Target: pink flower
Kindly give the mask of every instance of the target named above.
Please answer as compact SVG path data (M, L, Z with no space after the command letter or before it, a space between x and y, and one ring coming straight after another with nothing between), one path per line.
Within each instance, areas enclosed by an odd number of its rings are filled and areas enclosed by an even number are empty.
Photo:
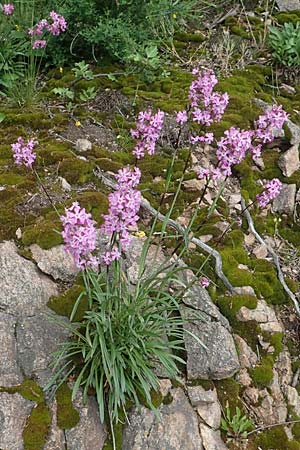
M262 208L266 207L269 202L274 199L279 195L282 188L282 183L276 178L274 178L266 183L264 187L265 187L265 189L262 193L257 195L256 199L258 202L260 207Z
M155 146L158 139L159 139L163 124L164 117L164 113L159 110L156 114L152 114L151 110L147 110L149 111L140 112L138 116L137 126L136 129L130 129L131 136L137 140L135 147L132 153L139 159L144 156L146 150L150 156L155 153Z
M177 112L176 117L176 122L180 124L181 125L182 125L187 122L188 118L187 111L184 110L182 111Z
M30 139L26 145L22 137L19 137L16 143L11 144L11 147L14 154L13 156L16 164L18 165L22 165L23 164L27 167L31 168L36 158L36 154L33 152L33 148L38 144L34 139Z
M117 174L115 175L118 183L114 192L110 193L108 197L109 201L109 209L108 214L103 215L105 221L100 230L106 235L110 237L110 242L114 242L118 243L118 247L115 246L104 253L101 257L104 262L108 265L113 261L119 259L121 256L121 249L127 249L131 242L131 237L128 229L136 227L137 222L139 219L138 213L141 201L141 192L135 189L139 183L141 175L140 169L136 168L132 170L128 167L119 170Z
M14 5L12 4L3 4L2 6L2 10L5 15L12 15L14 11Z
M50 12L50 18L52 19L53 23L48 25L47 29L52 35L57 36L66 31L67 27L67 23L64 17L54 11Z
M207 278L206 277L202 277L200 283L202 287L203 288L207 288L210 284L210 280Z
M97 269L99 263L96 257L91 254L96 248L96 222L92 220L90 213L86 213L85 208L80 208L78 202L74 202L71 207L65 210L65 215L60 217L64 228L62 234L65 244L65 248L72 256L77 267L83 270L89 267L95 270Z
M32 46L33 49L44 48L45 48L47 43L46 40L35 40Z

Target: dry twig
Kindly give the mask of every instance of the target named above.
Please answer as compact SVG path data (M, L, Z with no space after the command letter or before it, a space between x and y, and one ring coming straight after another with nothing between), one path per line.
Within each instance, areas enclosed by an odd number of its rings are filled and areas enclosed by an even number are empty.
M246 207L245 201L242 197L241 206L242 204L242 210L244 210L244 214L247 220L249 229L255 237L259 243L265 245L268 251L271 255L275 266L276 267L279 281L287 294L292 301L294 305L297 314L300 318L300 309L299 304L293 292L289 288L286 283L281 269L278 255L274 251L264 240L256 230L251 216L249 211Z

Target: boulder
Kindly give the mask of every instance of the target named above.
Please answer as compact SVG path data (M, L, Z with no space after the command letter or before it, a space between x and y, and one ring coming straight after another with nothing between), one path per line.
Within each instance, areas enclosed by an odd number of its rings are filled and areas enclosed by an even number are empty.
M282 172L285 177L289 177L292 176L295 171L299 170L300 166L299 153L298 144L296 144L291 147L285 152L281 155L278 161L278 165Z
M171 393L173 400L169 405L162 405L159 409L160 418L156 417L154 412L142 406L140 413L135 407L129 414L129 424L126 424L123 434L122 450L203 450L202 441L199 431L197 415L190 404L182 389L178 388L172 390Z
M273 208L274 212L283 213L287 214L288 215L293 215L295 205L296 189L296 184L283 184L283 186L281 190L279 195L273 200Z

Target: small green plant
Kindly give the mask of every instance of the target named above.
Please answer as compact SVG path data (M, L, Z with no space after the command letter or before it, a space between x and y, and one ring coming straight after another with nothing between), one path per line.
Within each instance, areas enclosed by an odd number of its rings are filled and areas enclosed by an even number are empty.
M61 99L66 100L73 100L74 98L74 91L68 88L62 87L58 87L60 88L55 88L51 91L56 95L59 96Z
M285 23L282 28L280 28L273 26L269 26L269 44L273 52L272 54L275 60L281 64L290 67L295 67L300 66L300 22L298 22L294 25L293 23Z
M94 99L97 95L97 91L95 87L89 87L80 92L79 97L81 101L85 103L90 101Z
M228 437L235 439L243 438L247 438L248 432L253 429L253 421L246 416L247 415L243 415L239 407L236 407L236 411L233 416L229 407L227 407L224 414L224 418L221 419L221 429L227 433Z
M89 64L86 64L85 61L83 61L75 63L74 67L72 70L76 79L78 80L79 79L92 80L94 77L93 71L89 69Z

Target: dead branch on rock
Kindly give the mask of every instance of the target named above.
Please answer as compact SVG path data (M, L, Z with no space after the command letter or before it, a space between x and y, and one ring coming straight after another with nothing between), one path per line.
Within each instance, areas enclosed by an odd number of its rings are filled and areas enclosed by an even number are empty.
M232 294L235 293L235 288L231 284L223 272L222 267L222 260L221 256L219 252L208 245L204 243L199 239L195 237L191 237L189 240L206 253L214 257L215 261L215 270L218 277ZM168 226L176 230L180 234L184 236L186 229L173 219L166 219L166 216L162 214L150 205L148 201L142 197L141 207L147 210L153 217L157 217L158 220L162 222L167 222ZM102 181L104 185L112 189L115 189L116 183L103 173L99 167L94 170L95 175Z
M299 304L293 292L289 288L286 283L281 269L278 255L274 251L264 240L256 230L254 224L253 220L248 209L246 207L245 200L242 198L241 202L243 213L246 218L250 232L254 235L258 242L265 246L272 257L275 266L277 270L278 279L282 286L285 291L293 303L298 316L300 317L300 309Z

